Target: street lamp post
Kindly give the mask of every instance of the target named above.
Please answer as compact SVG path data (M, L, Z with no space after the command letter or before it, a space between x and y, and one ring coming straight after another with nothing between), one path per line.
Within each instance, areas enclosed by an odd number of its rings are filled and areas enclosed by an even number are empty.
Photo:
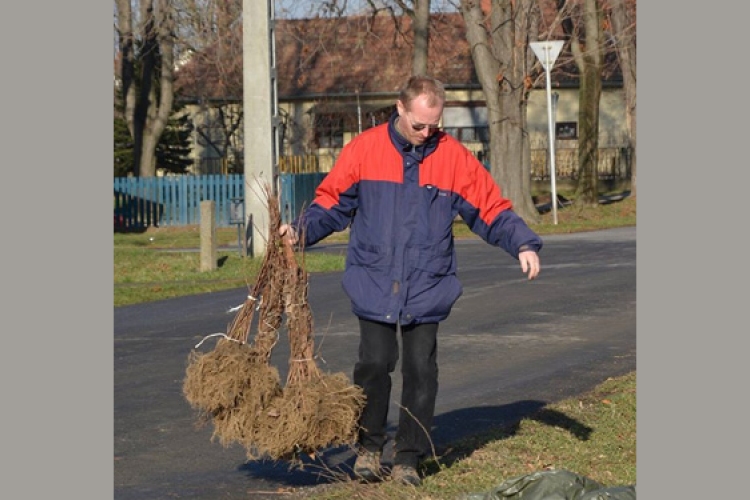
M551 168L556 158L555 150L556 144L556 133L557 113L557 109L559 98L559 92L552 92L552 125L549 130L551 134L550 162ZM554 216L554 223L557 224L556 212L555 208ZM555 207L557 206L557 201L556 196L554 200ZM556 182L553 177L552 183Z
M548 118L548 130L550 157L551 194L553 215L553 223L557 226L557 203L556 184L555 161L555 137L552 110L551 80L550 75L551 70L562 48L564 41L558 40L550 40L546 41L531 42L530 46L541 63L546 73L546 91Z

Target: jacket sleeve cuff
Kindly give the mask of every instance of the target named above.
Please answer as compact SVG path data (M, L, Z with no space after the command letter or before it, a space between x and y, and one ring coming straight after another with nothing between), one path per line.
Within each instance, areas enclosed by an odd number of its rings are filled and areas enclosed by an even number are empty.
M517 254L520 254L521 252L528 251L532 251L536 253L538 253L540 249L540 245L535 244L531 243L525 243L520 246L517 251Z

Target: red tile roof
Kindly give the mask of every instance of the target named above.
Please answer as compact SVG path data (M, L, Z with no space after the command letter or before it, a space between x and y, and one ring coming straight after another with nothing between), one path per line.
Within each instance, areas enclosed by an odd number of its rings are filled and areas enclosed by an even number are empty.
M407 16L395 19L389 16L380 15L374 17L362 16L339 20L323 19L285 21L277 23L277 60L279 95L289 98L302 95L359 91L363 93L397 91L411 73L412 59L411 19ZM428 60L428 72L445 83L456 84L476 83L463 20L459 14L433 15Z
M358 91L362 94L397 91L411 73L412 49L411 19L407 16L376 15L339 18L319 18L294 20L278 19L275 24L276 56L278 95L281 99L310 98ZM428 72L449 86L465 87L478 85L465 33L465 23L460 13L432 14L428 62ZM242 79L242 52L237 50L236 61L218 68L212 66L219 58L205 57L189 62L178 72L176 83L183 97L202 97L239 99ZM555 67L558 72L557 80L575 80L575 67L572 63L564 67ZM609 59L610 70L605 74L605 79L619 80L619 69L613 54ZM549 18L550 10L545 8L545 19Z

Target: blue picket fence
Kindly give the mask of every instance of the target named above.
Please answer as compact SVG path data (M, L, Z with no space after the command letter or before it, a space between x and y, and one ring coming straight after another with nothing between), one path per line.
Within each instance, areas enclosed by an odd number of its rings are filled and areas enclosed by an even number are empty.
M208 200L215 201L216 217L215 223L217 227L226 227L236 223L238 211L244 214L244 174L219 175L196 176L188 175L144 178L128 177L114 179L114 221L116 229L125 230L149 227L196 225L200 224L200 202ZM305 173L303 174L280 174L280 198L282 218L285 222L293 218L313 200L315 189L326 173Z
M279 192L281 215L282 222L287 222L292 220L300 214L310 203L314 198L315 190L327 173L313 173L281 174Z

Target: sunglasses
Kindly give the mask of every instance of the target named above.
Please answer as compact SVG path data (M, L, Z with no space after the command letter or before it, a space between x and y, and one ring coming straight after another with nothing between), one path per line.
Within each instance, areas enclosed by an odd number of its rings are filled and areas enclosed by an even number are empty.
M420 132L426 128L428 128L431 133L437 131L441 128L439 124L432 125L416 123L416 124L412 122L411 117L410 119L407 115L407 119L412 130L416 132Z

